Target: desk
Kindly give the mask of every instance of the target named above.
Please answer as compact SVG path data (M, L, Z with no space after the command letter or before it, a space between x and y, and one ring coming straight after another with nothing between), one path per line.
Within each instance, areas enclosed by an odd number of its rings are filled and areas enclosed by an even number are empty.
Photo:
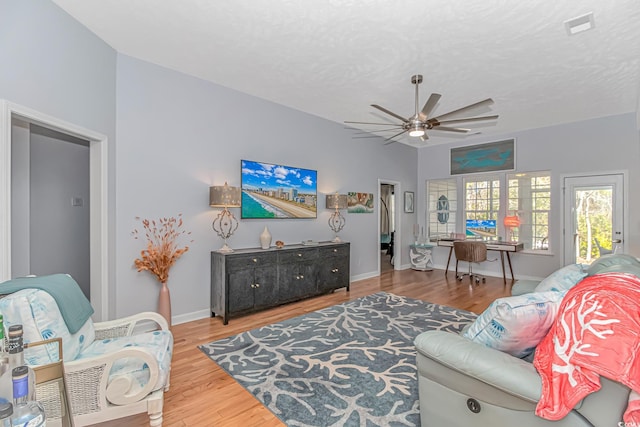
M508 262L512 280L514 280L514 276L510 256L510 252L517 252L523 250L524 246L523 242L495 241L489 241L491 242L486 242L487 250L500 252L502 270L504 283L506 283L506 275L504 262L505 254ZM450 248L445 272L445 276L448 272L451 256L453 252L453 239L447 239L445 240L438 240L436 245Z
M411 269L422 271L433 271L433 265L431 251L434 245L417 243L410 245L410 260L412 265Z

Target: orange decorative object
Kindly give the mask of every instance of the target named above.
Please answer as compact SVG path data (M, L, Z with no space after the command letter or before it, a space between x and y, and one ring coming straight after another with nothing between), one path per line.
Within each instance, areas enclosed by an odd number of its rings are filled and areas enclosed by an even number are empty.
M504 226L512 228L519 227L521 224L519 217L516 215L511 215L513 216L508 216L504 217L503 224L504 222Z

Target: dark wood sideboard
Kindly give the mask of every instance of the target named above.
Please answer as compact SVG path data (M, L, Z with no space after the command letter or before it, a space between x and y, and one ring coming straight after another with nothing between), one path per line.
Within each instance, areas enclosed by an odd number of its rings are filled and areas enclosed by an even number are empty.
M221 316L226 326L229 318L265 309L282 304L330 292L345 287L349 292L350 276L350 243L319 242L315 245L289 245L280 249L272 248L264 250L259 248L241 249L229 253L211 252L211 316Z

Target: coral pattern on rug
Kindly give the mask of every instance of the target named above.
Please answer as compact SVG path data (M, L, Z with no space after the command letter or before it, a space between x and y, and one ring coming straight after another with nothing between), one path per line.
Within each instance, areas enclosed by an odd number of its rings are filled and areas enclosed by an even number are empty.
M477 317L474 313L381 292L207 344L198 347L247 389L288 426L420 426L416 364L416 351L412 340L425 330L442 330L457 332Z

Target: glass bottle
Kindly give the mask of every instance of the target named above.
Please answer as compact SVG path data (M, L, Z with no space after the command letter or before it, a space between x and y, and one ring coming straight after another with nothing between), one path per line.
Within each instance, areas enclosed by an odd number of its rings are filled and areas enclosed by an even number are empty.
M12 427L12 423L11 419L13 412L13 407L12 403L6 402L4 403L0 403L0 427Z
M36 400L36 389L35 374L32 368L28 367L25 363L23 347L23 328L21 324L17 324L9 327L8 336L9 334L9 347L8 351L9 355L9 366L11 370L21 366L26 366L28 373L28 389L27 400Z
M29 385L28 384L28 367L24 365L12 369L13 385L13 414L11 418L13 427L42 427L46 425L46 418L44 409L40 403L27 398Z
M12 391L11 370L9 362L8 354L6 350L3 317L0 313L0 403L8 403L12 402Z

